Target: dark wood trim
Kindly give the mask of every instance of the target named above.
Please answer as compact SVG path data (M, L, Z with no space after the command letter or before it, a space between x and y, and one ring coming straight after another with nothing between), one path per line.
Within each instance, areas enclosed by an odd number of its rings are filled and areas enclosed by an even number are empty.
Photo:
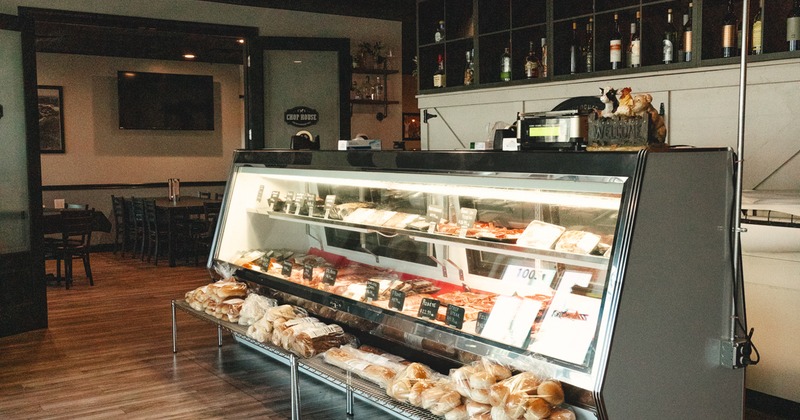
M745 404L748 409L753 409L763 413L777 416L788 419L792 418L795 419L800 418L800 403L792 401L746 388L746 402Z
M346 38L310 38L288 37L260 37L249 40L247 47L248 62L246 79L248 102L249 106L246 110L247 129L250 134L246 139L246 149L252 150L263 149L266 144L264 130L264 100L263 63L265 50L299 50L322 51L334 51L338 52L339 98L340 115L339 132L339 139L350 138L351 126L351 114L349 106L349 91L352 79L352 62L350 54L350 40Z
M52 185L42 186L42 191L62 191L85 190L125 189L163 188L168 186L168 182L154 182L154 183L124 184L120 183L114 184L83 184L61 185ZM185 187L224 187L227 181L187 181L180 184Z
M253 27L206 23L160 19L72 11L27 7L19 7L19 12L21 16L29 17L35 20L65 23L85 24L90 21L92 25L135 29L145 27L172 32L195 33L211 35L247 38L258 35L258 27Z

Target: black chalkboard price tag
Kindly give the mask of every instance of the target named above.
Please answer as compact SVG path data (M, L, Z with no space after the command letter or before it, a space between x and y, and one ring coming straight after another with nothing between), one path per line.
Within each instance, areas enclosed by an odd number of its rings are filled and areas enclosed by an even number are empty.
M292 269L293 265L291 261L287 260L285 260L284 262L283 260L281 274L286 277L290 277L292 272Z
M390 295L389 308L399 311L403 310L405 298L406 296L404 292L397 290L392 290Z
M373 281L367 281L366 287L365 298L369 301L375 301L379 299L380 289L380 283Z
M418 317L422 318L426 318L431 320L435 320L437 316L440 303L438 300L429 298L423 298L421 302L418 314Z
M303 267L303 280L307 281L311 281L313 277L313 266L309 264L305 264Z
M330 286L334 286L336 281L337 273L338 275L338 270L334 268L330 267L328 267L327 269L326 267L323 277L323 283L328 285Z
M445 319L446 326L447 325L457 329L462 329L465 316L465 308L450 304L447 308Z
M328 301L328 306L336 310L346 311L348 310L348 306L345 300L341 298L337 297L331 296Z
M479 335L481 334L488 320L490 314L486 312L480 312L478 313L475 330L475 333Z

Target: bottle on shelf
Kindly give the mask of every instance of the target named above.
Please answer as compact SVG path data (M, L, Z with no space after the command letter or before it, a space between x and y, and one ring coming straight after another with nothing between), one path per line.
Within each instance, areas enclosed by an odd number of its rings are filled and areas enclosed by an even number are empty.
M361 94L357 81L353 80L352 83L350 91L350 98L354 100L358 100L361 99Z
M663 44L663 63L668 64L675 62L675 55L676 51L675 49L677 42L677 30L673 21L673 11L670 7L667 12L667 25L664 33Z
M586 26L586 32L584 37L583 44L582 52L585 69L586 72L593 72L593 63L594 59L593 50L593 45L594 41L593 34L593 19L590 17Z
M540 56L541 58L540 77L548 77L548 50L546 38L541 38L541 52Z
M737 20L733 5L733 0L728 0L727 9L723 19L722 36L722 56L726 58L734 56L736 53L736 36Z
M524 69L525 78L530 79L537 78L539 75L539 67L540 61L536 53L533 40L529 41L529 51L525 58Z
M436 43L437 43L441 42L445 40L445 24L444 20L439 20L438 25L434 35L434 39Z
M693 22L692 13L693 3L689 1L688 17L684 23L683 28L683 34L681 43L683 47L683 55L678 57L683 61L690 62L692 59L692 41L693 43L692 30Z
M373 84L369 75L367 75L365 79L364 86L363 84L364 99L371 100L375 100L376 90L375 85Z
M506 82L511 81L512 76L511 75L511 59L508 46L506 47L501 57L500 80Z
M572 24L572 39L570 45L570 74L576 74L580 72L579 67L579 62L580 52L581 48L577 28L577 22L573 21Z
M794 0L792 8L789 13L786 21L788 49L790 51L796 51L800 50L800 0Z
M759 7L753 20L751 27L751 46L750 53L753 55L758 55L763 53L763 30L762 9L763 8Z
M444 66L444 60L442 54L438 54L438 67L433 76L433 88L441 88L446 87L446 76Z
M635 21L632 25L632 32L634 29L634 24L636 29L635 33L632 34L631 38L630 53L629 51L630 59L630 66L635 68L641 66L641 35L640 31L641 25L641 12L637 9L635 16Z
M614 13L613 17L614 21L610 38L609 47L609 59L611 64L611 68L613 71L622 67L622 37L619 26L619 17L618 13Z
M463 84L466 86L472 85L474 78L474 71L473 54L471 50L466 50L466 62L465 67Z
M635 19L631 21L630 27L630 31L629 42L628 41L625 57L626 67L630 68L634 67L633 60L633 54L634 40L637 35L637 20Z
M373 100L382 101L384 100L385 88L385 87L382 80L380 76L376 76L376 80L374 85L374 95Z

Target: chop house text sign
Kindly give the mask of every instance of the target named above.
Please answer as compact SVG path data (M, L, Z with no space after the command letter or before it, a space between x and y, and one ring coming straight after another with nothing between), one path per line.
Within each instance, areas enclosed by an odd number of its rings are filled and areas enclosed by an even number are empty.
M307 127L316 124L319 119L319 113L314 109L304 106L296 106L285 111L284 115L284 119L287 124L297 127Z

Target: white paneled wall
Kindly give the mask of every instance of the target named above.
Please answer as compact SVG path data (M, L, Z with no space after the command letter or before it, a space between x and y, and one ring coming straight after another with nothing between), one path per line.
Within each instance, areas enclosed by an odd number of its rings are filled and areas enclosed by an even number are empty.
M496 121L513 122L517 112L548 111L566 98L597 95L600 87L611 86L616 88L631 87L634 93L652 93L655 107L664 102L668 124L668 139L672 145L688 145L700 147L729 147L735 149L737 145L739 82L739 64L694 69L601 77L578 80L425 95L419 97L420 109L439 115L422 126L423 146L433 150L461 149L470 142L486 140L486 126ZM800 138L798 134L800 110L800 59L789 59L749 64L748 69L748 83L746 94L744 189L800 190Z

